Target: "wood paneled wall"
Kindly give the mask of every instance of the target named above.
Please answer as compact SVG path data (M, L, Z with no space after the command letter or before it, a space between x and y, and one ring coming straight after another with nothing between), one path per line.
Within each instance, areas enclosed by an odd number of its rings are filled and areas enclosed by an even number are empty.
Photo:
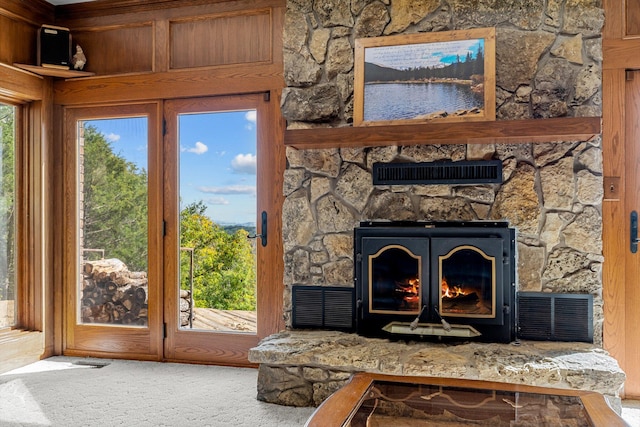
M257 92L282 88L282 27L285 5L283 0L228 1L176 0L169 2L162 0L118 0L107 2L99 0L76 8L65 7L61 9L55 24L70 27L74 42L81 45L87 57L86 71L95 73L95 77L55 82L55 103L66 105L101 102L114 102Z
M54 9L52 5L42 0L31 0L27 2L18 0L0 0L0 28L2 32L0 39L0 63L8 64L19 63L35 64L37 59L37 30L42 24L55 22Z

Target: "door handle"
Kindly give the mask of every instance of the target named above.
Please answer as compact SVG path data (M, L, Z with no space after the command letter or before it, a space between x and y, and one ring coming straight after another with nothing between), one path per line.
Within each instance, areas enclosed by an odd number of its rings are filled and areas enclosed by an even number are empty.
M266 248L267 242L267 212L263 211L261 215L261 233L247 236L248 238L252 239L257 238L261 238L261 245Z
M631 253L637 253L638 249L638 244L640 241L638 238L638 215L637 211L632 211L630 215L630 220L631 224L630 229L630 249Z

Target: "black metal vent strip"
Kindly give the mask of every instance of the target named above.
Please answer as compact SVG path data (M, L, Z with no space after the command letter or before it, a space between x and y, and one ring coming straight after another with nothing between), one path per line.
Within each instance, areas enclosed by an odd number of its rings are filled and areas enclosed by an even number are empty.
M355 289L344 287L318 286L309 286L297 285L292 287L292 327L297 328L319 328L351 331L354 327L354 305Z
M523 339L563 341L570 341L593 342L593 296L589 294L561 294L538 292L518 292L518 336Z
M374 185L443 184L471 184L502 183L502 162L498 160L481 160L479 161L439 162L407 163L374 163L373 168L373 181Z

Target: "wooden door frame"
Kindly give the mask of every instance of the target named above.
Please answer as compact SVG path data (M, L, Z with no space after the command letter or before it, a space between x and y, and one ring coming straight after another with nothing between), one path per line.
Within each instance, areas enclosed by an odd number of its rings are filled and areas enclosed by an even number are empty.
M161 360L163 356L162 349L162 294L160 285L162 276L162 221L161 209L149 209L148 218L148 234L149 264L148 268L149 286L148 298L149 312L147 328L118 326L99 324L77 324L77 289L79 275L77 200L78 176L77 121L84 120L146 116L148 120L148 136L149 164L161 164L162 151L160 142L161 128L161 102L153 102L64 108L64 150L63 154L64 178L63 235L64 242L63 259L63 306L66 311L63 315L63 331L62 350L64 355L105 357L146 360ZM148 202L151 207L162 206L163 202L161 167L148 169Z
M167 225L164 246L165 259L164 266L166 339L165 344L165 361L211 363L236 366L255 366L248 361L248 350L258 344L259 340L283 328L282 312L283 300L283 266L281 230L282 185L285 162L284 150L279 135L284 126L279 111L279 105L268 92L239 95L167 100L165 104L165 157L164 188L169 190L165 200L164 217ZM268 214L268 242L267 251L258 244L257 330L256 334L191 330L181 329L177 322L178 305L177 289L170 285L178 277L179 217L177 206L178 191L177 161L179 148L177 118L178 114L214 111L253 109L258 109L257 148L260 168L257 175L258 215L265 210Z
M629 213L627 205L627 189L625 161L627 157L626 147L627 141L625 126L627 109L625 91L627 70L640 70L640 35L628 34L626 25L627 19L627 9L632 6L625 0L602 0L606 18L603 33L603 64L602 83L603 101L602 108L603 130L602 136L604 196L602 209L603 227L603 253L605 260L603 266L603 294L604 308L603 343L605 348L618 362L623 370L634 377L640 376L640 366L636 366L627 356L630 351L638 351L630 347L626 334L627 330L636 331L636 325L628 325L625 311L629 309L627 289L627 281L635 278L627 277L625 261L629 248ZM621 395L627 397L640 397L626 392Z

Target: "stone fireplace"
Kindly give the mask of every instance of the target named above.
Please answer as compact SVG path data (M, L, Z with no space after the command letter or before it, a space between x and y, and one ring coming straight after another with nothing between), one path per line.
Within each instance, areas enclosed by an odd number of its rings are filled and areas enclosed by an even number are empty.
M478 221L501 222L516 230L516 292L589 294L593 301L593 344L540 343L496 344L474 343L445 347L440 344L384 343L380 340L336 332L290 330L269 338L249 355L252 362L261 363L258 390L262 400L295 405L317 404L346 381L350 373L359 370L397 374L450 376L597 390L615 399L625 379L616 362L602 351L602 201L603 197L601 137L591 139L507 144L443 144L405 145L400 141L393 145L374 147L346 147L336 140L334 148L298 150L287 146L287 168L284 179L283 231L284 257L284 319L289 330L292 325L292 290L294 286L354 287L354 230L363 222ZM496 27L496 120L541 119L556 117L597 117L601 115L601 31L605 16L599 2L580 0L469 1L465 0L324 0L308 1L288 0L284 38L285 87L281 105L289 129L351 126L353 105L353 48L355 38L482 27ZM373 185L373 164L498 160L503 165L500 184ZM431 323L438 317L433 311L428 315Z

